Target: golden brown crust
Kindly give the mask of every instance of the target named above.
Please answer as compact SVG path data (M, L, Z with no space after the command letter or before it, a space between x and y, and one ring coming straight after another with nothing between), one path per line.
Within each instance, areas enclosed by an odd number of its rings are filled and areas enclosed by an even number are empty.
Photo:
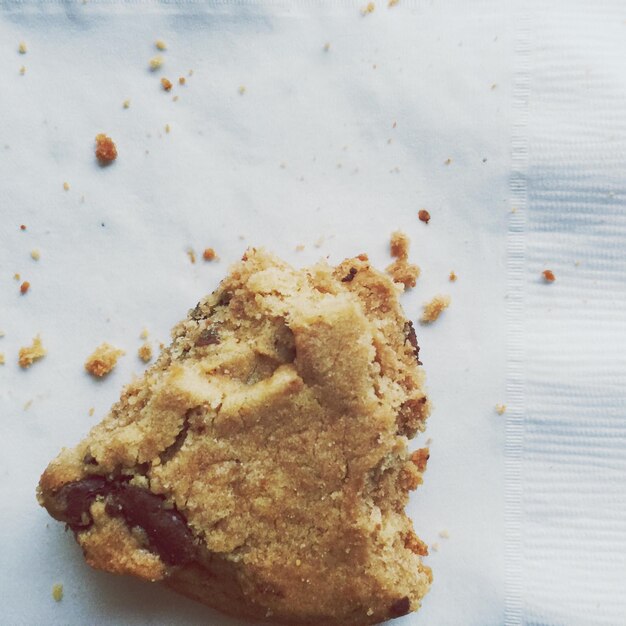
M66 486L97 476L98 497L74 528L91 566L163 581L176 590L232 615L293 625L354 625L373 624L417 609L430 584L431 572L420 560L427 551L404 512L409 492L420 484L427 452L408 454L407 439L423 428L428 411L414 333L397 302L401 288L371 267L366 255L346 260L334 269L323 263L298 271L260 249L248 251L215 293L202 300L173 331L173 341L141 379L129 384L109 414L76 449L64 451L42 475L38 496L54 517L65 519L59 495ZM114 511L115 489L131 493L138 487L183 517L197 545L193 561L171 566L149 549L154 543Z

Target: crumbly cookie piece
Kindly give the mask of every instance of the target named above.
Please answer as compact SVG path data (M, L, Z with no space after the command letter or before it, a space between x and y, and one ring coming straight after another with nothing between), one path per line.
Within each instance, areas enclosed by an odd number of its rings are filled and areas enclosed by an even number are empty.
M429 411L415 331L397 302L401 288L371 266L364 254L333 267L323 263L298 271L262 250L250 249L213 294L203 299L173 331L173 340L143 377L129 384L104 420L75 449L64 449L41 476L37 498L53 517L68 524L92 567L159 582L219 610L242 618L292 625L363 626L416 611L431 582L431 571L420 558L428 552L404 511L409 491L420 485L429 451L408 452L407 441L422 429Z
M416 265L409 263L408 258L410 240L408 236L400 231L392 233L390 244L390 253L396 260L386 268L386 272L391 276L394 282L403 284L406 289L415 287L416 281L420 274L420 268Z
M436 295L433 299L424 305L424 309L420 321L425 324L431 323L437 320L441 314L450 304L451 298L447 295Z
M116 365L119 358L125 354L124 350L116 348L108 343L104 342L96 348L92 354L86 359L84 366L87 371L92 375L96 377L102 377L109 373Z
M31 345L23 347L19 349L18 360L19 366L25 369L31 366L35 361L44 357L47 353L47 352L43 345L39 335L37 335L33 340Z

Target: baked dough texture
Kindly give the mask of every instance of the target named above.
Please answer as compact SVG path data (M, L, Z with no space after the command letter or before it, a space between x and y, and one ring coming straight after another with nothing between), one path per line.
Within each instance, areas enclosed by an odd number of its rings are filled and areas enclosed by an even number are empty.
M261 249L249 249L214 293L203 299L173 331L173 340L143 377L129 384L107 416L74 449L64 449L42 474L37 498L53 517L70 525L90 566L161 583L214 608L245 619L293 625L370 625L417 610L429 587L432 573L420 558L428 553L404 511L410 491L420 485L428 456L426 448L409 453L406 442L422 429L429 411L413 325L404 317L397 297L403 289L371 266L365 254L332 267L324 263L299 271Z

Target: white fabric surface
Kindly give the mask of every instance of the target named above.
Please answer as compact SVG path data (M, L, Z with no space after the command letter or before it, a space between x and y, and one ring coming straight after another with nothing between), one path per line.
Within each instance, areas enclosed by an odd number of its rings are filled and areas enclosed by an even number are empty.
M419 318L421 304L437 292L452 294L452 306L434 326L417 330L435 411L417 446L432 438L430 468L409 506L419 535L440 548L427 558L436 580L420 611L397 624L466 625L595 623L623 624L623 553L611 551L612 541L624 539L624 397L616 367L623 373L623 325L616 314L623 299L623 221L619 155L624 146L623 80L618 53L625 31L618 11L578 9L560 28L567 5L556 5L545 21L537 9L494 2L402 2L393 9L378 1L375 13L361 17L362 2L55 3L0 3L0 271L0 350L8 359L0 369L0 446L3 624L233 624L238 623L159 587L94 571L84 564L74 540L35 503L34 490L40 473L63 445L73 445L103 415L132 375L143 369L136 355L141 328L149 328L153 342L167 339L169 328L216 283L248 245L263 245L299 266L328 255L332 262L366 250L379 267L388 265L388 235L399 227L413 238L412 257L423 269L417 288L403 296L407 314ZM104 339L128 350L108 380L94 382L81 368L86 355ZM119 148L119 161L104 170L93 162L93 137L100 131L112 135ZM49 356L24 373L16 364L17 350L40 331ZM147 70L157 37L168 43L161 72ZM220 262L191 264L185 250L217 249ZM546 262L557 272L557 283L547 287L536 280ZM58 605L50 596L53 583L63 582L66 596ZM29 294L20 297L15 271L32 284ZM176 83L169 96L159 88L161 75ZM433 215L428 227L416 219L422 206ZM507 232L510 228L509 292L507 297ZM598 123L578 132L588 112ZM510 403L504 417L494 413L497 402ZM586 506L579 524L575 515L578 500ZM29 46L25 56L16 51L21 39ZM194 69L183 88L175 80ZM34 247L42 252L38 263L28 256ZM604 122L611 101L614 125ZM446 280L450 269L459 274L456 284Z

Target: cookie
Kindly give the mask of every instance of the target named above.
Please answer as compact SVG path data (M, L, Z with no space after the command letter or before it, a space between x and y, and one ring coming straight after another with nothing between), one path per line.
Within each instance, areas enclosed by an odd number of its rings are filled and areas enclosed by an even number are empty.
M422 429L429 411L415 331L403 314L397 297L403 289L371 267L365 254L334 267L323 263L298 271L263 250L250 249L212 295L201 301L173 331L173 340L143 377L129 384L107 416L74 449L64 449L42 474L37 498L53 517L70 526L90 566L159 582L205 604L240 618L293 625L370 625L417 610L431 582L431 571L420 558L428 553L404 511L409 491L420 485L429 451L408 452L407 441Z

